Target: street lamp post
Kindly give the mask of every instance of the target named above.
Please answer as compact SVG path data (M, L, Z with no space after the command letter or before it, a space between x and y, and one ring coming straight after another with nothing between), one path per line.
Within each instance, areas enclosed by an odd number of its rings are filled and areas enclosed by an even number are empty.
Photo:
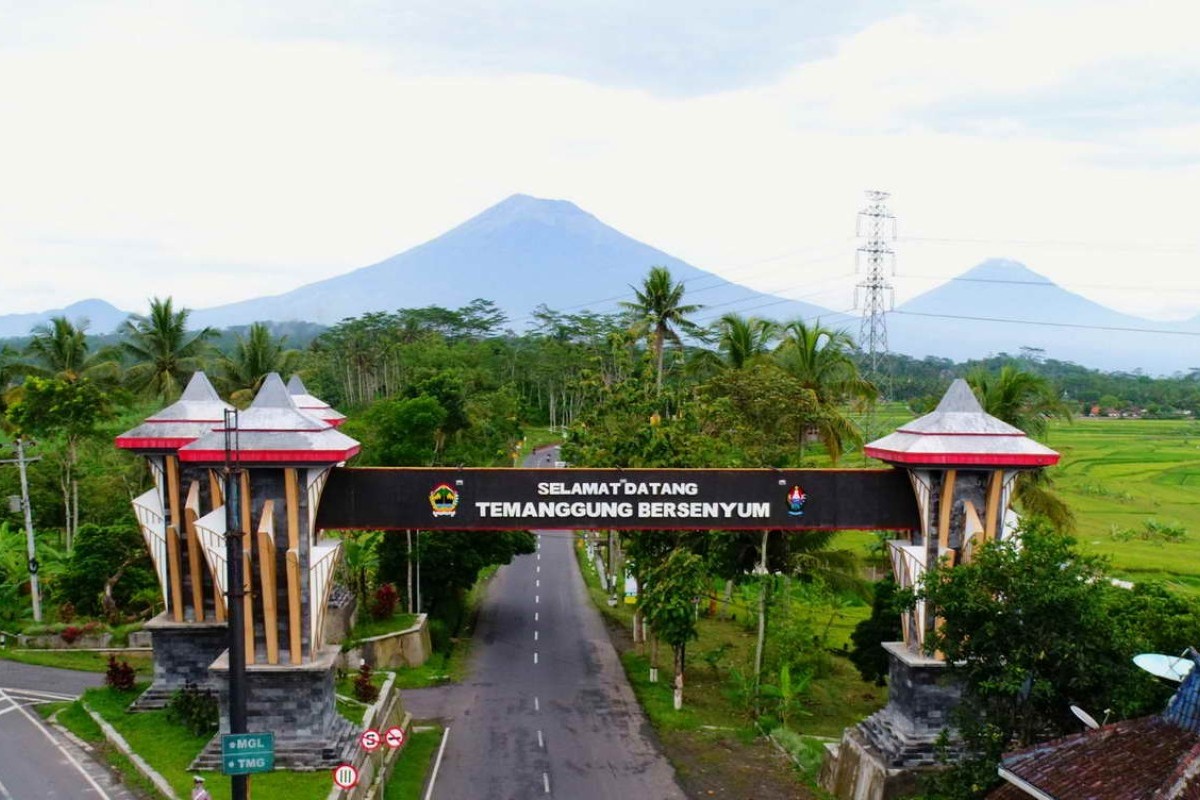
M245 687L246 676L245 623L243 608L245 590L242 566L243 560L242 533L240 529L240 504L248 500L240 496L240 482L232 461L237 458L237 411L225 411L225 440L226 462L224 474L225 490L225 537L227 566L227 617L229 641L229 733L247 733L247 709ZM248 775L231 775L231 795L234 800L248 800Z

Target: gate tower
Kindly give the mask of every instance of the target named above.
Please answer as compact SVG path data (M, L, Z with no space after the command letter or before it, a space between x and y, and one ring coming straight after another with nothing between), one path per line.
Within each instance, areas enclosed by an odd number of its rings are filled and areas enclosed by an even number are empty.
M1020 472L1054 465L1060 454L1027 437L1024 432L984 412L965 380L955 380L933 412L906 424L890 434L865 446L865 453L907 471L919 508L919 527L909 537L888 542L894 578L900 588L916 588L931 565L969 563L981 545L1013 535L1018 517L1010 507L1013 485ZM951 723L949 714L957 704L961 690L946 673L946 663L939 654L926 652L926 637L938 621L928 618L923 601L902 618L903 641L883 644L889 655L889 698L886 707L847 731L839 745L831 748L821 772L821 784L839 798L859 800L890 800L916 788L918 772L936 765L936 740Z

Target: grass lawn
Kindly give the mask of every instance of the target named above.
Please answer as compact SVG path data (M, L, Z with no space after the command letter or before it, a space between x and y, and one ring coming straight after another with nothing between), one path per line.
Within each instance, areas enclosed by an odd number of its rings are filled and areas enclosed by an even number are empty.
M92 710L99 714L123 736L132 748L162 774L181 797L189 796L193 780L187 767L211 737L193 735L184 728L169 721L164 711L157 711L129 714L124 710L136 696L136 692L126 693L116 692L106 687L87 690L82 699ZM252 777L251 782L253 791L262 797L284 797L302 800L325 798L331 787L331 776L325 771L307 773L276 771ZM87 741L100 743L103 739L99 728L78 702L61 711L57 720ZM230 797L229 780L218 773L203 773L208 780L208 789L215 800L225 800ZM129 777L136 774L126 760L105 746L105 756L137 786L141 779Z
M441 726L428 726L428 728L413 732L400 754L392 775L386 784L385 800L420 800L426 777L431 770L433 757L440 745L443 732Z
M371 618L369 614L362 614L363 618L359 620L348 634L343 645L344 649L352 647L354 643L365 639L405 630L415 625L417 614L395 613L389 618L378 620Z
M49 650L0 648L0 658L34 665L101 673L106 672L109 654L100 652L64 650ZM118 661L127 661L135 670L139 677L149 677L153 671L153 660L150 652L139 651L124 653L115 653Z

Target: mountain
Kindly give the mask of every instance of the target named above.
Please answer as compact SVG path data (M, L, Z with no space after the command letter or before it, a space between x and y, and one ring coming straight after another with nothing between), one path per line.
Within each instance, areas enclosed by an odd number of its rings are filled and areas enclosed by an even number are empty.
M262 320L304 320L329 324L370 311L385 311L434 305L457 309L478 297L491 300L507 313L515 329L522 330L530 312L540 304L565 312L616 310L618 301L631 298L630 285L640 285L652 265L668 266L676 280L686 281L686 301L706 306L697 319L714 318L730 311L786 319L836 316L834 312L809 304L767 295L727 281L626 236L570 202L514 195L436 238L379 263L274 296L257 298L192 312L191 323L220 327Z
M88 324L87 329L89 333L100 335L112 333L130 314L100 299L90 299L80 301L63 308L31 313L0 315L0 337L21 337L28 336L33 328L48 321L54 317L64 316L77 325L86 320Z
M1169 374L1196 362L1197 337L1184 334L1200 332L1198 321L1160 322L1123 314L1068 291L1016 261L994 259L982 263L950 281L904 303L887 316L889 349L918 357L930 355L960 360L1006 352L1016 355L1022 347L1042 348L1046 357L1108 370L1143 370L1149 374Z

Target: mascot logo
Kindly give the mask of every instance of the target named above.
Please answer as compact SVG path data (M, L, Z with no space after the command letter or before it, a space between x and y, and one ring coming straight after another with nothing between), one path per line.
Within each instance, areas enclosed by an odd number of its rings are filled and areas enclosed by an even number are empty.
M788 506L788 515L797 517L803 516L805 507L807 500L807 495L800 486L794 485L789 492L787 496Z
M429 495L432 512L434 517L451 517L455 516L459 503L459 495L449 484L441 483L433 488Z

